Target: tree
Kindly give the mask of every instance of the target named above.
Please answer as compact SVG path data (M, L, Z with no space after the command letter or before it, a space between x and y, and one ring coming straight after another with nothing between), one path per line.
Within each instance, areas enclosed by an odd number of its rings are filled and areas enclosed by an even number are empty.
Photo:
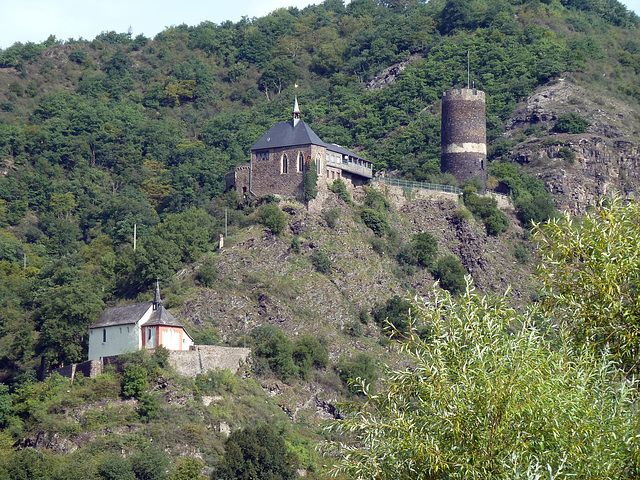
M577 134L586 133L587 129L590 125L590 122L573 112L569 112L564 114L560 115L553 128L554 131L561 133Z
M268 425L263 425L255 428L250 427L232 432L225 443L225 454L211 476L211 480L287 480L297 478L294 468L296 461L295 456L287 449L283 437L279 435Z
M340 405L342 418L332 423L332 430L349 434L350 442L328 442L324 448L336 455L335 474L345 473L356 479L441 479L556 478L619 478L638 469L636 430L640 425L633 408L636 381L621 379L609 357L597 355L587 349L574 349L563 330L546 332L536 326L536 311L518 314L501 299L491 301L475 292L468 278L466 292L457 303L448 292L433 288L427 304L415 299L412 320L431 325L433 329L427 343L414 335L398 345L410 361L408 367L397 370L387 368L380 392L374 395L366 385L360 384L366 401Z
M278 235L283 232L287 224L287 215L279 208L277 204L270 203L266 205L261 206L258 212L258 219L263 225L271 230L273 234Z
M318 177L316 163L312 160L304 176L303 185L303 194L305 203L315 199L318 193L317 184Z
M538 272L544 284L543 306L567 326L578 341L598 348L608 347L626 371L637 371L640 358L640 254L640 231L638 224L640 205L637 201L625 201L619 195L608 199L600 199L580 220L574 219L567 213L544 224L535 224L534 229L534 238L538 244L541 261Z

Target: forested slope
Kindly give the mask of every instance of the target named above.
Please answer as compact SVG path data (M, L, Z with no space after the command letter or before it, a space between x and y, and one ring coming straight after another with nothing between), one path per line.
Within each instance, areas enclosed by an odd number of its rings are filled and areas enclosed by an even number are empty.
M59 41L53 37L42 44L15 44L0 55L0 297L3 368L8 372L35 368L42 353L47 366L82 359L87 325L105 305L133 299L144 292L158 276L165 283L180 269L200 258L222 227L226 207L241 227L244 220L233 197L222 198L225 174L248 157L248 147L274 122L289 118L295 83L304 118L322 138L358 150L373 161L377 169L389 169L409 179L451 182L439 169L439 99L443 90L467 84L467 57L473 84L487 92L488 135L493 158L504 153L505 143L496 141L519 101L530 95L533 89L567 72L591 79L612 95L637 107L640 52L637 17L615 1L518 2L453 0L428 2L355 0L345 6L340 0L332 0L304 9L278 10L267 16L220 24L181 25L167 29L152 39L107 31L91 41ZM366 90L367 82L385 68L411 57L411 61L393 84L381 89ZM541 195L539 183L527 176L529 198ZM134 223L138 232L138 250L131 249ZM613 74L600 80L602 68Z

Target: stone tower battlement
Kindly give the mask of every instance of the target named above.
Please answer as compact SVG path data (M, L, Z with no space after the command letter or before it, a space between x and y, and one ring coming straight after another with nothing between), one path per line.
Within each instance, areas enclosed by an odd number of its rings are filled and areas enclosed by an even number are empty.
M485 92L476 89L462 88L443 92L442 101L441 144L441 163L442 171L451 173L461 182L474 178L478 178L484 186L487 178L486 167L486 157L487 153L486 142Z

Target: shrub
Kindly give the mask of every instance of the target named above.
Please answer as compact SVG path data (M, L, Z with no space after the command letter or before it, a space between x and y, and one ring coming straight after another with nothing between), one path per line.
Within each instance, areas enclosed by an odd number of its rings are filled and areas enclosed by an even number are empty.
M352 203L351 197L346 185L342 179L338 178L331 183L328 187L328 189L339 196L345 203L350 204Z
M157 446L148 446L137 451L131 458L131 462L132 468L136 476L137 480L164 480L167 476L167 472L170 464L170 460L166 452Z
M466 206L473 215L481 220L485 225L488 234L493 235L498 235L508 229L509 224L507 216L497 208L497 201L489 197L480 197L475 192L475 187L471 186L467 186L463 191L463 200Z
M265 359L270 370L284 381L286 381L298 375L298 369L293 360L293 346L290 340L285 337L281 330L274 326L270 325L263 325L254 329L251 334L255 342L254 355Z
M298 338L294 344L292 356L295 364L298 366L300 378L307 379L310 368L323 368L327 366L329 362L328 351L325 344L316 338L308 335Z
M291 243L291 249L293 253L299 254L301 250L301 242L300 237L296 235L292 238Z
M562 133L577 134L586 133L587 129L590 125L590 122L573 112L568 112L560 116L553 127L554 132Z
M364 204L366 207L381 211L390 209L390 203L384 196L381 192L371 187L365 187L365 193Z
M332 270L332 262L330 258L322 251L316 250L311 255L311 260L312 264L318 272L326 274Z
M237 392L238 380L236 376L228 369L215 368L204 374L200 374L196 376L195 384L199 391L206 393L210 393L220 395L224 393L229 393L234 394Z
M429 232L422 232L411 236L411 245L416 253L417 264L423 267L428 267L431 265L437 254L438 246L437 240Z
M312 160L309 165L308 169L305 173L303 183L303 198L305 202L308 202L316 197L318 193L317 184L317 179L318 179L316 163Z
M129 463L119 455L114 455L106 458L99 463L97 467L97 471L101 479L108 480L137 480Z
M460 261L455 255L448 255L439 259L434 267L432 273L436 279L440 281L440 286L454 295L462 292L465 288L465 276L467 273Z
M523 264L528 264L530 257L529 250L524 242L519 242L516 246L514 250L514 256L518 262L518 263Z
M374 316L376 323L382 327L387 332L390 323L400 334L405 334L408 332L409 322L409 310L412 306L398 295L395 295L388 299L385 304L377 306Z
M567 146L564 146L560 148L558 152L558 156L562 158L566 161L570 163L573 163L575 159L575 154L571 148Z
M225 452L221 460L216 467L211 478L222 480L249 479L265 479L292 480L297 477L294 468L297 463L297 459L288 449L283 438L279 435L268 425L262 425L257 427L249 427L232 432L225 442L224 446Z
M361 217L366 226L372 230L374 234L380 237L384 235L389 229L389 225L387 217L385 212L377 210L370 208L364 208L361 213Z
M545 221L551 218L555 218L558 214L552 200L548 194L542 194L534 197L520 198L516 200L515 205L517 218L521 221L524 226L531 227L533 222L540 223Z
M148 375L146 370L141 364L130 364L125 369L122 382L122 392L125 397L134 397L139 399L148 388Z
M141 395L140 400L140 404L138 408L138 413L140 417L143 421L148 421L157 417L159 408L159 401L155 396L150 393L146 392Z
M359 393L362 389L358 386L360 381L366 385L370 385L374 383L376 379L376 368L375 363L372 357L365 353L359 353L352 359L340 359L337 366L338 373L343 382L347 385L351 393Z
M209 288L213 287L218 277L218 274L215 262L213 258L207 258L200 266L196 272L196 280L203 286Z
M260 207L258 211L258 216L259 222L272 231L273 234L280 235L286 226L287 222L286 214L274 203L270 203Z

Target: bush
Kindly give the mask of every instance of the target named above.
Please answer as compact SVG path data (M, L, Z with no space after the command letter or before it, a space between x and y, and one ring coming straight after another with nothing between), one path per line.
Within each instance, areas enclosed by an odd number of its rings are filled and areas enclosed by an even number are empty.
M148 421L157 417L159 408L159 402L157 398L152 394L147 392L142 394L140 398L140 404L138 408L138 413L140 417L143 421Z
M305 173L303 183L303 198L305 202L309 202L310 200L315 199L318 193L317 185L317 181L318 177L316 163L312 160L309 165L308 169Z
M200 266L196 272L196 280L203 286L207 288L212 288L214 285L218 277L218 274L215 262L213 258L207 258Z
M514 256L518 262L518 263L523 264L528 264L530 257L529 250L524 242L520 242L514 249Z
M274 326L270 325L263 325L254 329L251 333L251 335L255 342L254 355L265 359L270 370L284 381L286 381L298 375L298 369L293 360L293 346L290 340L285 337L281 330Z
M328 187L330 191L337 194L345 203L350 204L352 203L351 197L346 185L342 179L338 178L331 183Z
M587 129L590 125L590 122L573 112L569 112L561 115L556 122L553 128L554 132L562 133L577 134L586 133Z
M99 463L97 467L97 471L100 477L105 480L137 480L129 463L119 455L114 455L106 458Z
M485 225L488 234L493 235L498 235L508 229L509 224L507 216L497 208L497 201L489 197L480 197L475 192L475 187L471 186L467 186L463 191L463 200L467 208L475 217L480 219Z
M258 211L258 216L259 222L272 231L273 234L280 235L286 226L287 222L286 214L274 203L270 203L260 207Z
M316 250L311 255L311 260L312 264L318 272L326 274L332 271L332 262L330 258L322 251Z
M523 226L530 227L532 226L532 222L541 223L551 218L555 218L558 214L552 200L548 194L545 194L516 200L515 205L517 218L522 222Z
M575 159L575 154L571 148L567 146L564 146L560 148L558 152L558 156L562 158L569 163L573 163Z
M136 364L130 364L125 369L122 382L122 392L125 397L133 397L140 399L143 393L145 393L148 388L148 375L146 370L142 365Z
M307 379L310 368L323 368L327 366L329 362L328 351L326 345L321 341L315 337L305 335L297 339L294 344L292 356L295 364L298 366L300 376L303 380Z
M347 385L351 393L359 393L362 389L355 383L359 380L366 385L370 385L374 383L376 379L376 368L375 363L372 357L365 353L359 353L352 359L340 359L337 366L338 373L343 382Z
M467 273L460 261L455 255L449 255L448 256L442 257L438 260L432 272L435 278L440 281L440 286L454 295L462 292L465 288L465 276Z
M366 226L372 230L374 234L380 237L384 235L389 229L389 225L387 217L385 212L377 210L370 208L364 208L361 213L361 217Z
M288 449L283 438L279 435L268 425L263 425L256 427L248 427L231 433L224 445L225 453L221 460L216 467L211 478L219 480L254 479L277 480L291 480L297 477L294 468L297 463L297 459Z
M301 250L301 242L300 237L296 235L292 238L291 243L291 251L294 253L299 254Z
M406 301L397 295L395 295L388 299L384 305L378 305L374 314L374 318L377 324L382 327L384 331L389 331L389 324L391 324L402 336L408 332L409 322L409 318L408 314L411 307L410 303Z

